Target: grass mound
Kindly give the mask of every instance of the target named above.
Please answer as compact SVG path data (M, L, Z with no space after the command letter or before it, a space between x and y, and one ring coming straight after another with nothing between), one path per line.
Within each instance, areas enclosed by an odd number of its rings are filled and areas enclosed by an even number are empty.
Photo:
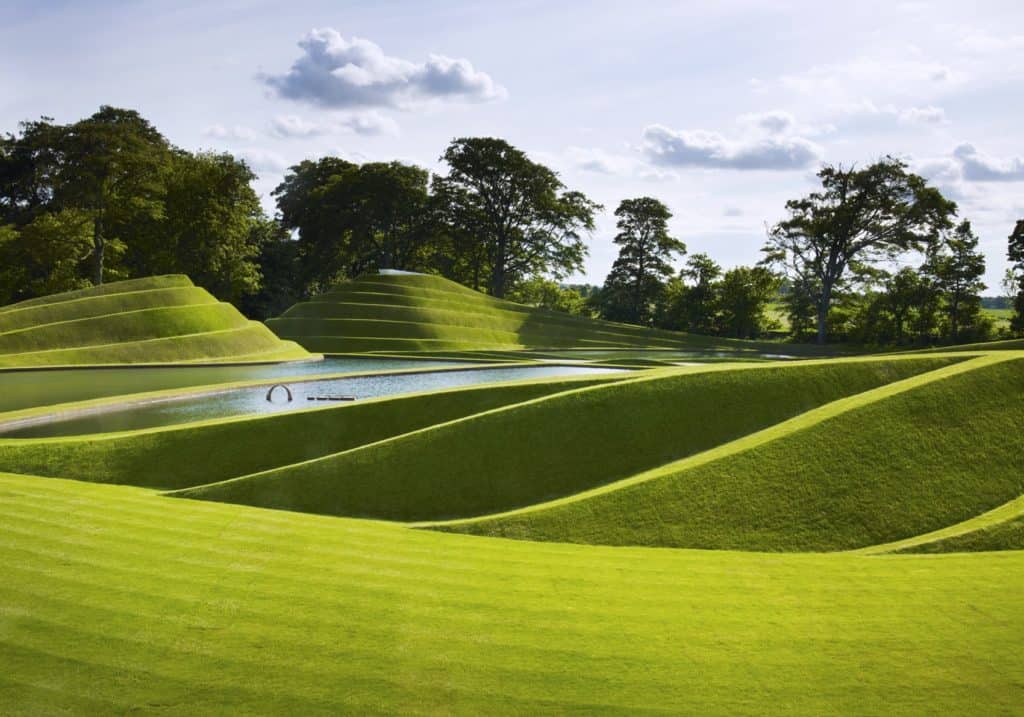
M934 357L848 361L669 370L646 378L602 384L472 416L338 454L181 492L183 496L300 511L410 521L479 515L515 508L587 490L710 448L834 400L948 364L952 358Z
M1013 714L1024 701L1020 672L1024 635L1024 553L939 556L766 555L536 544L409 530L393 525L199 502L162 500L144 489L0 474L0 711L17 714L428 714L627 714L774 715Z
M734 351L758 351L765 347L757 343L677 333L568 315L496 299L440 277L420 275L372 275L344 284L309 302L299 303L268 323L279 335L296 341L312 351L331 353L382 351L453 351L564 347L623 348L716 349Z
M764 550L845 550L900 540L962 522L1024 494L1024 457L1013 437L1024 433L1024 359L992 355L877 390L819 410L707 455L670 465L603 491L513 514L446 526L441 529L527 539L609 544Z
M0 368L15 367L149 363L248 361L272 361L309 358L309 354L295 343L281 340L262 324L246 320L232 305L219 302L203 289L196 287L185 276L161 276L113 283L87 289L34 299L0 308Z
M58 439L0 439L0 471L168 489L200 485L309 460L476 413L562 391L576 389L620 377L606 376L524 381L361 402L336 407L207 422L149 430Z

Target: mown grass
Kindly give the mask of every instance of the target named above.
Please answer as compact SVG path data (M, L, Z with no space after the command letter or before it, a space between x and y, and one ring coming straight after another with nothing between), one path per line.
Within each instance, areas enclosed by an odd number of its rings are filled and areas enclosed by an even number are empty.
M313 459L472 414L558 392L619 379L613 375L589 377L524 381L373 400L329 408L203 422L150 430L57 439L0 439L0 471L170 489L199 485Z
M73 292L35 299L0 308L0 368L129 363L162 363L228 361L275 361L311 358L310 354L293 342L282 341L263 325L246 320L232 305L220 302L182 276L164 276L118 282Z
M410 530L387 524L320 517L222 504L163 500L142 489L2 474L0 510L0 705L12 713L313 714L524 714L551 713L820 715L1011 714L1021 705L1020 654L1024 644L1024 553L936 556L779 555L626 549L503 541Z
M754 436L699 460L671 465L593 495L494 518L440 527L447 530L526 539L611 544L729 549L819 551L851 549L899 540L962 522L1024 494L1024 454L1011 438L1024 432L1024 359L995 355L909 380L899 393L890 387L794 419L792 430L783 425L767 430L763 441Z
M590 489L719 445L838 398L946 365L953 359L934 356L933 360L908 359L830 362L768 366L676 369L647 378L610 383L558 394L449 423L436 422L429 428L342 453L181 492L183 496L299 511L411 521L480 515L524 506Z
M375 351L472 350L547 348L586 346L629 348L648 347L746 351L773 349L779 345L684 334L598 320L498 300L437 276L369 276L341 285L311 301L295 305L278 318L267 322L279 335L294 340L314 351L332 353ZM799 347L801 352L817 353L815 347Z

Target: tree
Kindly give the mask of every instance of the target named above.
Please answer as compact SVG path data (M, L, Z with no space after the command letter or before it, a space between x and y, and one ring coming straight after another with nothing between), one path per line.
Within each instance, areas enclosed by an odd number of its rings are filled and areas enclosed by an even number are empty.
M253 232L255 224L264 218L259 199L251 185L256 177L245 163L226 153L201 152L193 154L179 150L174 152L164 173L163 208L158 217L148 217L138 222L126 256L126 263L134 275L185 273L199 286L205 288L222 300L237 302L243 296L257 291L261 282L256 260L260 249Z
M720 311L718 322L719 331L723 334L738 338L756 338L768 328L767 308L775 296L779 286L779 278L765 267L741 267L729 270L725 273L718 288L718 303Z
M686 249L683 243L669 234L668 221L672 215L668 208L659 200L649 197L622 200L615 212L619 232L613 240L621 248L605 282L605 288L608 293L608 317L640 324L650 323L654 307L663 290L665 281L674 272L670 262L673 255L684 254Z
M351 275L354 261L349 245L350 232L341 213L345 208L323 200L328 186L357 165L337 157L324 157L318 160L305 160L290 168L283 180L271 193L276 199L281 224L286 230L297 232L297 250L301 271L302 293L320 291L339 279Z
M828 313L836 289L852 269L869 268L882 261L894 259L907 250L921 250L936 240L942 231L950 226L957 207L918 175L908 172L905 163L890 156L863 168L827 165L818 172L823 189L786 203L788 218L772 227L764 250L767 263L783 266L795 284L805 288L815 305L818 343L826 342Z
M420 269L426 252L426 246L432 238L433 221L428 190L429 173L422 168L397 162L384 163L367 163L346 172L332 182L325 196L327 201L347 202L350 209L349 224L353 230L354 251L359 255L367 257L377 268Z
M671 279L666 283L664 298L656 319L656 325L662 328L705 334L711 334L717 332L718 292L718 281L722 274L722 268L705 253L691 255L678 276Z
M87 286L88 282L81 277L80 267L92 252L91 218L87 213L76 210L66 210L58 213L40 213L34 220L18 229L11 226L0 226L0 305L19 301L41 295L62 292Z
M1024 220L1018 220L1012 233L1008 238L1008 258L1011 264L1011 270L1016 278L1017 291L1014 301L1014 315L1011 321L1011 330L1019 332L1024 330Z
M98 112L57 132L56 167L54 174L54 200L59 209L73 208L89 212L92 218L92 282L97 285L103 283L108 239L115 238L127 244L127 235L122 230L140 215L156 218L162 215L162 174L169 158L170 149L166 140L152 125L133 110L102 106Z
M981 293L986 287L981 279L985 272L985 257L978 249L978 238L974 235L969 221L964 220L949 234L931 250L923 269L924 273L933 278L936 287L944 299L946 316L949 323L950 338L955 342L959 341L963 327L976 328L981 314ZM971 341L979 338L973 335Z
M935 317L938 307L938 288L931 278L921 272L908 267L901 270L891 277L886 284L886 291L882 298L884 306L892 316L892 341L899 343L912 342L916 340L927 340L936 323Z
M555 172L529 159L524 152L498 138L476 137L453 139L441 158L450 167L447 176L435 177L432 189L443 207L442 214L452 226L452 234L464 241L469 238L481 245L486 264L477 269L487 271L490 294L500 298L523 277L546 274L558 280L580 269L587 251L580 234L594 230L594 213L602 208L579 192L567 191Z
M506 297L510 300L524 304L575 315L586 315L588 311L586 298L577 290L572 287L562 286L557 282L541 277L533 277L519 283Z

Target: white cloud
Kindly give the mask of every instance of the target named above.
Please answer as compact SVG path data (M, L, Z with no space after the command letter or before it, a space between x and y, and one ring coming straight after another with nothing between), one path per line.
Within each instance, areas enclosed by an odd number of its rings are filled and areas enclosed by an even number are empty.
M774 83L760 83L764 90L776 88L820 103L852 103L865 96L887 95L887 98L914 98L918 100L949 91L967 80L966 74L943 63L928 59L914 48L905 48L895 53L884 52L875 55L859 57L848 62L817 65L801 72L783 75Z
M799 136L775 134L748 136L730 140L718 133L704 130L674 130L659 123L644 128L641 151L652 164L665 167L700 167L745 170L788 170L808 168L818 162L822 156L822 149L812 141Z
M777 110L761 113L754 113L742 115L739 119L740 123L773 134L782 134L795 127L796 121L793 115L787 112Z
M305 138L349 132L365 136L386 135L396 135L399 127L394 120L375 111L344 114L325 122L318 122L307 120L297 115L280 115L271 120L271 133L282 138Z
M254 172L281 173L288 169L289 163L283 156L275 152L261 148L251 147L233 151L234 155L245 162Z
M958 47L969 52L980 55L994 54L1024 49L1024 35L1017 35L997 36L981 31L973 30L964 35L957 43Z
M898 112L897 117L902 121L914 124L943 124L947 122L945 111L939 107L930 105L922 107L912 107Z
M631 174L636 168L636 161L631 157L609 153L601 149L571 146L565 151L569 161L576 167L583 170L602 174L617 175Z
M225 140L253 141L258 137L258 133L254 129L241 125L234 125L229 127L222 124L215 124L203 128L202 134L209 137Z
M860 118L879 119L914 125L937 125L948 124L944 109L933 105L917 106L900 108L892 104L879 105L867 99L858 102L835 105L832 110L843 116L856 120Z
M298 43L303 53L284 75L263 75L260 79L281 97L334 108L370 107L374 106L404 108L428 101L452 100L468 102L479 102L501 99L507 92L487 74L475 69L469 60L451 58L441 55L430 55L425 63L417 63L385 54L381 47L369 40L356 37L347 39L331 27L312 31Z
M973 145L965 143L958 146L953 150L952 155L959 165L963 178L968 181L979 182L1007 182L1024 181L1024 159L1017 157L1002 159L995 158L979 153Z

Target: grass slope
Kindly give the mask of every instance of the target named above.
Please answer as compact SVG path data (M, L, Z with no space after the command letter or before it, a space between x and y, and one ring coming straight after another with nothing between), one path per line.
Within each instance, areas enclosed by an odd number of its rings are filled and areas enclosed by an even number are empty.
M1024 494L1024 457L1013 437L1024 433L1024 358L997 353L906 381L898 393L894 385L826 407L764 432L696 459L669 466L592 495L493 518L441 527L447 530L541 540L611 544L763 550L843 550L900 540L964 521Z
M864 554L875 555L885 553L927 553L960 552L1024 549L1024 494L998 507L959 523L906 539L868 547L857 551Z
M292 342L282 341L263 325L246 319L230 304L220 303L204 290L196 287L185 276L162 276L114 283L73 292L35 299L0 308L0 368L44 366L237 361L271 361L310 358L310 354Z
M223 419L172 427L92 436L50 439L0 439L0 470L39 475L170 489L199 485L317 458L442 422L555 393L621 378L607 375L598 377L525 381L366 401L348 405L234 419Z
M519 507L586 490L724 443L830 401L949 364L949 357L860 360L674 370L639 379L610 383L553 395L447 423L437 422L429 428L344 452L180 493L187 497L319 513L414 521L478 515Z
M1012 714L1024 700L1020 656L1024 645L1024 552L943 556L771 555L545 545L407 530L397 526L191 501L163 500L142 489L0 474L0 705L6 714L126 713L195 714L592 714L811 715Z
M771 350L774 345L676 333L573 316L496 299L439 277L420 275L374 275L341 285L314 300L295 305L278 318L267 322L279 335L296 341L312 351L331 353L382 351L451 351L571 347L616 348L715 349L737 351Z

